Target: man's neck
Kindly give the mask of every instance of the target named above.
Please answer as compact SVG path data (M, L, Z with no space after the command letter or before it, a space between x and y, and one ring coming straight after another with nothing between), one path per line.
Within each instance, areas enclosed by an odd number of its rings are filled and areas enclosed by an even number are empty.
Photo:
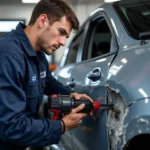
M24 30L24 31L28 38L32 46L35 51L38 51L37 44L37 32L35 27L33 26L27 26Z

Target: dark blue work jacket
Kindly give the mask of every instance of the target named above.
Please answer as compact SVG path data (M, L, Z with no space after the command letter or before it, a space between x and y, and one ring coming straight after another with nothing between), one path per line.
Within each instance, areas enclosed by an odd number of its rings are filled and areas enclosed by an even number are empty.
M21 150L31 145L37 146L41 146L53 144L59 142L62 132L62 128L60 120L54 121L47 119L37 119L37 114L39 106L42 100L43 94L49 95L54 93L59 94L71 94L71 89L62 85L56 79L52 77L51 73L48 68L48 63L43 52L35 52L30 43L24 31L24 29L26 26L20 23L15 30L0 39L0 150Z

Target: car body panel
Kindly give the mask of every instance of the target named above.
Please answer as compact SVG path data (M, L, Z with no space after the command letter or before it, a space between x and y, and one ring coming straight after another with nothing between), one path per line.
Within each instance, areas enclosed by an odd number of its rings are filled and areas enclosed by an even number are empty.
M105 78L107 75L107 71L109 67L109 65L113 59L115 55L114 53L106 58L98 59L98 58L92 61L88 61L77 65L73 68L70 79L74 79L76 83L74 89L76 92L85 93L88 95L90 95L93 99L97 101L101 101L101 103L107 103L106 96L106 89L104 88L105 82ZM105 144L105 148L106 150L108 146L107 137L106 123L105 125L103 122L106 122L107 116L107 112L103 110L98 112L94 115L94 116L96 120L92 119L93 118L89 117L84 118L81 128L81 130L73 130L73 135L74 135L78 137L78 141L84 146L80 147L81 144L75 143L77 140L75 142L74 140L75 146L75 150L81 149L84 150L92 149L92 147L96 150L101 149ZM90 80L87 76L89 74L94 72L97 73L99 72L101 75L94 81ZM93 135L96 139L93 144L93 142ZM101 135L101 129L104 134L105 131L105 134ZM97 132L98 126L99 128L99 132ZM99 139L104 139L102 140L97 140ZM87 130L86 132L84 131ZM96 147L93 146L95 145Z
M149 86L150 80L149 76L150 72L150 57L149 59L150 53L150 45L141 46L140 43L139 45L134 47L134 48L128 50L128 49L119 53L118 54L116 58L113 62L109 70L109 71L106 84L111 84L114 80L116 83L116 89L114 90L118 90L121 94L124 99L128 105L129 105L135 101L141 99L145 97L149 97L150 95ZM127 73L128 68L130 68L130 69Z
M127 108L127 109L126 113L124 117L124 121L122 125L122 129L123 129L120 135L119 135L117 140L114 141L115 145L113 149L119 150L121 149L131 141L129 140L133 140L131 139L140 135L146 135L150 134L150 108L149 110L150 104L150 100L149 98L145 98L138 101L137 101ZM145 145L143 145L144 149L147 149L148 147L145 148ZM146 141L147 140L143 138L143 140L144 140ZM137 141L136 144L138 145Z
M124 125L126 126L125 130L124 139L125 141L124 142L128 141L130 139L139 134L145 134L143 133L147 134L150 133L150 108L149 110L150 106L150 100L149 98L145 98L143 99L142 99L138 101L131 105L128 111L128 114L125 120Z

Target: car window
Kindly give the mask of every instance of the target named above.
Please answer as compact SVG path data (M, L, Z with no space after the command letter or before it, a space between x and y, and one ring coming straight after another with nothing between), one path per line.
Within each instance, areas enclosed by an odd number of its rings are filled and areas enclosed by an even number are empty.
M122 1L114 3L113 5L117 13L120 18L126 29L132 37L136 39L140 39L140 33L150 32L150 1L148 0L136 1L138 0L134 0L130 1Z
M83 31L81 31L75 38L71 43L70 48L69 46L69 50L66 60L65 65L72 64L72 63L76 63L76 62L78 51L80 44L82 36Z
M103 55L109 53L111 50L111 43L113 42L112 35L112 34L105 19L103 18L105 17L101 17L100 19L95 20L90 23L88 36L86 44L87 58L88 59Z

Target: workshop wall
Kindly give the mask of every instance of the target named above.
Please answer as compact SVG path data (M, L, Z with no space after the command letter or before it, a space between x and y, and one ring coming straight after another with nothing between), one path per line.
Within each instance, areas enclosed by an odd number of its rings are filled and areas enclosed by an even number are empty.
M4 6L0 6L0 19L24 19L26 20L26 24L29 22L30 16L33 9L34 5L17 6L12 5L6 6L6 5Z

